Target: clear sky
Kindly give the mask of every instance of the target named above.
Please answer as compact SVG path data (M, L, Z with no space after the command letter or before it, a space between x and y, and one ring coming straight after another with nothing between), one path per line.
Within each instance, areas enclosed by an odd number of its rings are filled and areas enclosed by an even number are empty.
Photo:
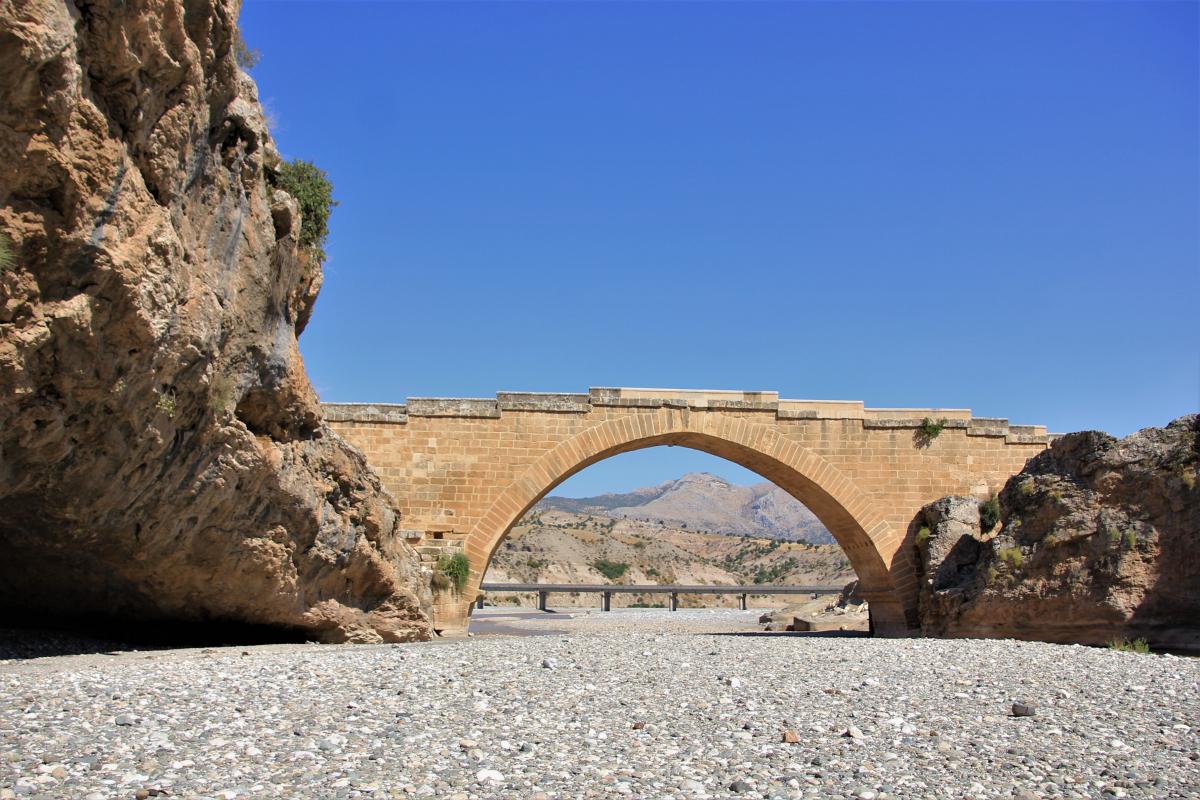
M1200 407L1200 27L1196 2L721 3L717 2L246 2L241 15L244 37L263 54L254 74L284 156L310 159L329 172L339 204L331 219L325 287L300 345L314 383L324 400L401 402L408 396L492 396L496 390L585 391L590 385L778 390L784 398L863 399L870 406L955 406L1063 431L1098 427L1120 436ZM754 477L688 450L660 448L600 463L561 489L586 494L658 482L692 469L708 469L743 483Z

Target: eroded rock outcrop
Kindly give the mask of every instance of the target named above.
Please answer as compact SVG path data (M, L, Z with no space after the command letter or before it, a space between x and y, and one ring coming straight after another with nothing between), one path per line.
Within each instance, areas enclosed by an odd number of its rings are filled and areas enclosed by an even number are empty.
M1145 638L1155 646L1200 650L1200 489L1196 488L1200 458L1200 417L1193 415L1175 421L1165 428L1148 428L1121 440L1093 430L1061 437L1008 482L1000 494L1001 524L989 534L980 531L978 499L947 497L923 508L916 539L922 580L920 606L922 629L933 636L1007 637L1101 644L1117 639Z
M330 641L406 640L430 635L428 577L397 531L392 503L361 455L324 426L295 341L312 311L321 272L297 251L299 211L293 198L272 188L266 176L277 158L251 81L234 62L238 2L228 0L20 0L0 6L0 228L12 244L13 264L0 272L0 606L7 614L104 614L130 619L230 620L290 628Z

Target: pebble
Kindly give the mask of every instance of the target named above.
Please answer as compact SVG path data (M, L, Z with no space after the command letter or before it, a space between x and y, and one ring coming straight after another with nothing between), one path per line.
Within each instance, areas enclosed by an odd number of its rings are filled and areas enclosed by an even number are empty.
M481 784L486 783L499 783L503 782L504 778L503 774L496 770L492 769L482 769L476 773L476 781Z
M660 798L752 797L761 800L854 799L1200 797L1200 659L1122 654L1104 649L999 640L874 639L862 637L743 637L718 634L757 628L754 611L687 609L556 616L545 623L563 634L372 646L288 645L196 651L156 651L153 661L133 654L0 661L0 800L174 798L314 797L333 800L421 798L556 800L611 797ZM1045 698L1034 728L1001 715L1015 697Z

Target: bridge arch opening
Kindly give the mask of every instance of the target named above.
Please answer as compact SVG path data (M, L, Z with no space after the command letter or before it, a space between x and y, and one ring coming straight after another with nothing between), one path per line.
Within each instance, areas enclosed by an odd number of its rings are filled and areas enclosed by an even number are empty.
M483 580L484 594L496 604L541 605L547 597L536 590L500 589L504 586L548 586L558 604L615 607L663 607L692 602L695 594L703 606L777 607L810 599L795 590L802 586L819 593L822 607L856 577L848 558L816 516L792 496L762 476L720 457L685 447L654 446L609 457L566 478L515 523L494 551ZM698 592L666 590L668 586L700 587ZM664 587L638 593L633 587ZM731 591L734 586L763 591ZM602 586L612 586L613 592L597 591ZM730 591L717 593L726 584Z
M465 596L475 598L496 550L526 513L564 481L593 465L617 455L659 446L685 447L725 459L759 475L799 501L819 519L845 553L860 582L860 593L871 603L872 621L877 633L900 635L908 629L906 613L916 601L897 589L893 566L885 556L895 552L894 533L863 492L824 459L791 443L778 440L748 423L724 431L670 430L648 433L629 429L606 432L589 431L561 443L531 465L503 491L467 538L466 550L472 569Z
M913 549L907 546L914 517L925 504L952 493L987 496L1054 440L1042 425L1012 425L1005 418L975 417L968 408L867 408L861 401L781 400L776 392L672 389L592 388L586 393L498 392L494 398L409 398L405 404L323 404L331 428L362 449L394 497L401 517L395 531L414 549L433 580L439 560L465 551L470 570L462 590L434 592L431 609L435 630L455 632L465 629L469 609L496 545L531 506L571 475L614 454L665 444L689 447L731 460L777 484L815 513L832 533L858 573L862 595L870 602L876 633L906 633L916 622L918 584ZM939 436L919 440L913 435L935 419Z

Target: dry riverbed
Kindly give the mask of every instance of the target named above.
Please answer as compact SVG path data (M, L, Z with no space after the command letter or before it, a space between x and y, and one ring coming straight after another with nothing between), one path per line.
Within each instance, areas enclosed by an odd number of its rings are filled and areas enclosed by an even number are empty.
M1200 660L1014 641L883 640L851 636L757 634L757 612L717 610L573 612L502 620L510 628L563 632L548 636L481 636L468 640L393 646L274 645L0 661L0 796L62 798L206 797L671 798L724 797L773 798L1200 797ZM1034 716L1012 716L1014 701L1035 706Z

